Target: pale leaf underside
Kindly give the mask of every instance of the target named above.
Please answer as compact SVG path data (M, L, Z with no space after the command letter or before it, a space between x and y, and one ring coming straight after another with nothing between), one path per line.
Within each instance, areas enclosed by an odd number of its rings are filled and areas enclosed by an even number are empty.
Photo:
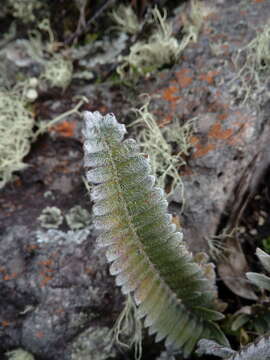
M270 360L270 340L269 336L265 336L258 339L254 342L247 345L238 351L235 351L230 348L228 348L221 346L214 341L203 339L199 341L198 346L197 354L202 355L206 354L207 355L212 355L217 356L223 359L230 360Z
M224 317L215 310L214 304L216 292L212 283L204 277L201 267L195 263L182 242L182 234L175 231L175 225L171 223L171 217L167 212L167 203L162 190L154 186L155 179L150 174L150 168L148 159L138 152L137 144L133 139L123 140L126 128L117 122L113 114L103 116L97 112L91 113L86 111L84 135L85 165L87 169L87 180L95 185L91 194L94 204L95 226L100 232L97 242L100 247L107 247L107 260L111 262L110 271L116 278L116 284L120 286L124 294L132 293L138 308L138 315L145 318L144 323L149 329L150 334L156 333L156 341L166 338L166 344L181 348L186 356L191 353L199 338L209 338L214 339L221 343L226 344L226 339L214 321Z

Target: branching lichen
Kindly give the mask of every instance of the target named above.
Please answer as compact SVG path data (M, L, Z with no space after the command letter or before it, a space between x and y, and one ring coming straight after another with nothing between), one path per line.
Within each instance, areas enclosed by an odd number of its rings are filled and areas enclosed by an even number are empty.
M244 103L248 100L256 100L256 97L261 93L265 93L266 88L264 84L270 73L270 24L267 24L261 32L258 32L257 36L247 45L238 51L235 61L236 66L240 69L235 79L233 79L233 85L231 90L236 92L236 96Z
M73 65L71 60L61 52L56 52L58 45L56 41L48 19L44 19L38 26L39 30L32 30L29 34L29 39L26 43L28 53L31 58L42 65L43 69L39 79L41 87L43 86L50 87L57 87L62 88L64 91L70 83L72 79L73 69ZM46 32L48 36L49 40L44 42L41 37L42 32Z
M142 322L137 314L137 308L135 303L131 295L128 295L126 299L125 305L116 322L114 326L113 331L114 338L116 343L124 347L129 348L134 346L135 356L135 360L140 360L142 353Z
M176 187L180 187L183 198L183 185L179 173L179 169L186 164L184 157L187 155L191 147L189 140L192 132L192 121L188 121L182 126L178 123L176 121L162 128L158 126L157 121L153 113L151 113L149 109L150 99L148 98L144 105L138 109L134 109L137 119L130 125L135 126L143 126L138 135L138 142L143 152L149 154L153 173L157 178L157 183L161 188L165 188L169 179L170 181L170 188L166 196L172 195ZM173 150L176 145L177 150Z
M24 156L27 155L30 149L31 139L33 135L34 116L33 113L26 108L27 100L18 89L12 89L14 91L0 90L0 155L0 189L4 187L7 182L10 181L14 172L24 169L27 165L23 161Z
M118 66L117 71L122 78L125 78L127 74L133 78L136 74L143 75L154 70L159 68L164 65L174 63L180 54L192 39L192 38L189 34L184 36L180 43L173 35L172 25L167 20L167 13L164 9L163 16L157 8L152 10L153 18L156 26L149 38L145 41L137 41L131 48L128 56L123 57L122 64Z
M71 81L72 80L73 68L72 62L68 59L66 59L60 54L56 54L52 56L52 58L45 63L45 70L41 78L43 78L48 81L49 85L52 87L58 87L63 89L64 90L67 88Z
M44 6L44 2L37 0L8 0L8 5L11 10L12 15L16 18L20 19L22 22L27 23L32 22L36 19L35 12L36 10L40 10L41 7Z
M6 353L4 354L7 356L8 360L34 360L34 356L28 352L20 348L19 349L13 350Z
M141 28L141 26L136 15L131 6L126 6L122 4L121 3L117 9L112 11L112 17L113 19L117 24L118 29L122 32L128 33L131 34L136 34Z

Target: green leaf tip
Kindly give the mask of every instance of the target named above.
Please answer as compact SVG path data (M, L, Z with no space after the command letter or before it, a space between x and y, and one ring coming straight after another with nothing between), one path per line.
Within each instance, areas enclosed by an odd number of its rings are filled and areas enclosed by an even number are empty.
M176 227L171 221L171 216L167 212L167 203L163 190L154 186L155 180L152 176L148 158L139 152L136 142L131 139L123 140L126 130L124 124L119 124L113 114L102 115L98 112L84 112L85 125L83 132L85 139L84 145L86 174L88 181L95 184L91 193L93 202L94 224L100 232L97 241L99 247L107 247L106 257L111 264L110 269L111 274L116 276L116 283L125 295L131 293L138 307L138 316L144 319L144 325L149 328L149 334L156 334L156 342L166 338L166 344L180 349L186 357L192 352L198 340L202 338L210 338L227 346L227 340L219 328L213 321L218 320L223 316L215 310L216 292L214 284L204 276L202 265L195 262L182 241L182 233L176 231Z

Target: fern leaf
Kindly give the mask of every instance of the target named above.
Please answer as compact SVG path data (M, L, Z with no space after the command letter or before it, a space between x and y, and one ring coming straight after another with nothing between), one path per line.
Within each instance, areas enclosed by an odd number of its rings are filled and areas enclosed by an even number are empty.
M224 316L215 310L215 302L216 290L214 286L203 274L201 266L193 261L192 255L187 251L182 241L182 234L175 231L175 225L171 223L171 216L167 213L167 201L162 190L154 186L154 179L150 173L149 160L139 153L135 140L122 140L126 131L125 127L117 122L113 114L103 116L97 112L86 112L84 134L85 165L87 169L87 179L95 185L91 195L94 202L93 210L95 217L95 226L100 232L97 242L100 247L107 247L106 257L111 264L110 273L116 276L116 284L120 286L124 294L132 293L138 308L138 317L145 318L144 323L149 329L149 334L156 334L156 341L166 339L166 344L181 348L185 356L189 355L200 338L207 337L227 345L227 341L220 329L213 321L220 319Z

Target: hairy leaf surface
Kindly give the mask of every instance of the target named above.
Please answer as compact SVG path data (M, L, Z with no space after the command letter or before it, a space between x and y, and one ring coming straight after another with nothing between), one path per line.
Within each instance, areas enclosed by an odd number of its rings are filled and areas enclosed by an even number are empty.
M116 284L120 286L124 294L132 293L138 308L138 316L145 319L144 323L149 329L149 334L156 334L156 341L166 339L166 343L182 349L185 356L189 355L200 338L210 338L227 345L226 339L214 321L224 317L215 308L216 289L210 280L206 278L200 265L193 261L192 255L188 252L182 240L182 233L176 232L175 225L171 223L171 215L167 214L167 202L162 190L154 185L155 179L151 175L149 160L139 152L135 141L131 139L123 140L126 131L125 127L117 122L113 114L103 116L97 112L86 112L84 135L85 165L87 169L87 179L95 185L92 191L91 196L94 203L95 226L100 232L97 242L100 247L107 247L106 257L111 264L110 273L116 276Z
M221 346L214 341L203 339L199 341L198 346L197 354L202 355L206 354L207 355L214 355L224 359L231 360L270 360L270 340L269 336L265 336L258 339L252 343L248 344L238 351L235 351L230 348L228 348Z

